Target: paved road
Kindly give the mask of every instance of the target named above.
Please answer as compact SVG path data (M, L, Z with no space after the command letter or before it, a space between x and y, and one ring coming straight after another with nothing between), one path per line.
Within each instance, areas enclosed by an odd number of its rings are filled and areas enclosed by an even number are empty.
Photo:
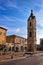
M17 60L8 61L6 62L0 63L0 65L43 65L43 56L29 56L29 57Z

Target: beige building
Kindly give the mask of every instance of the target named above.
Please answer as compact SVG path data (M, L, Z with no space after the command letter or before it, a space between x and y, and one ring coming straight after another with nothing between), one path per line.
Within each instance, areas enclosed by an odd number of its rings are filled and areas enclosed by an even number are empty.
M2 49L2 46L6 44L6 35L7 29L6 29L2 27L0 27L0 49Z
M43 51L43 38L40 38L40 50Z
M28 51L32 51L32 52L36 51L36 19L34 15L33 14L33 10L31 10L31 13L28 19L27 24L27 43Z
M9 46L12 47L12 50L15 50L15 51L25 51L27 47L27 40L24 38L16 35L9 35L9 36L6 36L6 43L9 43L10 45L7 46ZM11 46L10 46L11 45Z

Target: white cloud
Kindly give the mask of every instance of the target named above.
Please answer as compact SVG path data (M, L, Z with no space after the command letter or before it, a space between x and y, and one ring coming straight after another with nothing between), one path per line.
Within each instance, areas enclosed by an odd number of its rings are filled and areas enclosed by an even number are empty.
M14 2L10 0L5 0L7 1L4 0L3 2L6 7L12 7L10 8L14 7L12 8L17 8L17 4L16 1Z
M20 28L18 28L13 31L17 33L20 32Z
M37 44L40 44L40 38L43 38L43 33L38 34L37 32Z
M10 33L10 35L14 34L18 34L20 32L20 28L16 28L10 27L6 27L7 29L7 35L9 35Z
M6 19L8 21L15 21L14 18L8 16L2 15L4 20Z
M14 22L17 21L22 22L26 22L28 20L24 18L25 19L21 19L16 17L10 16L2 15L2 17L0 17L0 20L3 21L8 20L6 21L12 22L10 21Z
M9 7L9 8L17 8L17 3L16 0L13 1L13 0L0 0L0 3L3 3L2 7L4 5L5 7L7 7L7 8ZM1 5L1 4L0 5Z
M16 3L9 0L8 1L7 5L8 3L8 7L10 7L17 8Z
M40 7L40 9L37 13L37 10L35 14L36 14L36 18L37 22L36 20L37 26L37 44L40 44L40 38L43 38L43 4L39 5L40 4L35 4ZM39 26L39 27L38 28L38 26Z
M40 44L40 38L43 38L43 29L41 28L42 29L37 29L37 44Z
M41 4L40 7L41 5L41 10L40 8L39 12L36 13L37 24L39 24L42 28L43 26L43 8Z

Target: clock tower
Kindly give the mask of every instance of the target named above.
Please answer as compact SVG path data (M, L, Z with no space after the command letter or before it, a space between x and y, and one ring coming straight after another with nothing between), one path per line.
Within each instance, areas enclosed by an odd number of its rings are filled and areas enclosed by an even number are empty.
M27 21L27 50L32 52L36 51L36 19L34 15L33 14L33 10L31 10L31 13Z

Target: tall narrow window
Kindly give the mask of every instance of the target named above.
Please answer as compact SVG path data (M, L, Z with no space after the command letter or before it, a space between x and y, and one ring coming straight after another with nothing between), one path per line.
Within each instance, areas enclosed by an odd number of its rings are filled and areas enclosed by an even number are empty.
M30 21L30 25L31 27L31 23Z
M32 37L32 32L30 32L29 37Z
M2 35L2 32L0 32L0 35Z

